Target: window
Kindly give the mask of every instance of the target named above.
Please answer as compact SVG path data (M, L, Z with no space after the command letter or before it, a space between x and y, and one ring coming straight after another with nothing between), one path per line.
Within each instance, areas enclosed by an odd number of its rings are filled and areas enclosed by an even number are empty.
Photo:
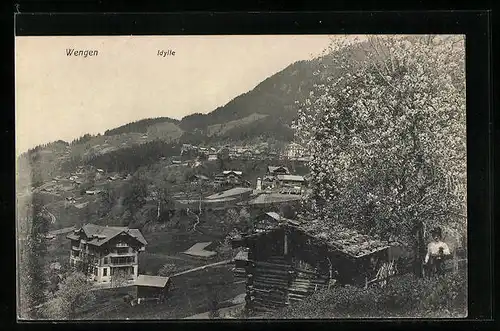
M108 264L108 258L106 257L104 257L104 262L102 263L107 264Z
M103 276L107 276L107 268L104 268L103 271Z
M96 268L94 268L94 275L97 276L98 274L98 269Z

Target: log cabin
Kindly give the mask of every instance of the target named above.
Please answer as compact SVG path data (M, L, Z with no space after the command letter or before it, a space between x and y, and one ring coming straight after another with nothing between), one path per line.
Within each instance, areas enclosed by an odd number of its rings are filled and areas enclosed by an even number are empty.
M135 295L138 303L150 301L161 303L165 301L171 283L168 277L145 275L138 275L137 279L134 284L136 291Z
M246 274L246 308L258 312L272 311L301 300L318 290L341 285L365 286L380 274L380 270L394 265L391 260L390 248L396 244L383 241L346 229L326 230L311 230L311 226L283 218L277 219L275 213L266 213L257 219L254 232L233 240L233 248L245 247L248 253L245 263L241 263L234 271L241 277L241 268L244 267Z

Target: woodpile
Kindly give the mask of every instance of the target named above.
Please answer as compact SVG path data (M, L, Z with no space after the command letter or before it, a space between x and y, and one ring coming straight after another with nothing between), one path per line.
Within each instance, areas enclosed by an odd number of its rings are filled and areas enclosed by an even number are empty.
M266 262L257 261L250 264L248 269L247 288L247 296L249 296L249 308L258 311L267 311L274 310L278 308L284 307L287 301L288 289L290 282L292 269L290 264L281 256L270 257Z
M276 310L294 302L299 301L320 289L327 287L329 280L328 276L316 274L315 272L303 270L299 271L294 271L291 265L281 256L275 256L267 259L265 262L258 261L252 262L247 270L248 274L247 279L247 307L260 312Z

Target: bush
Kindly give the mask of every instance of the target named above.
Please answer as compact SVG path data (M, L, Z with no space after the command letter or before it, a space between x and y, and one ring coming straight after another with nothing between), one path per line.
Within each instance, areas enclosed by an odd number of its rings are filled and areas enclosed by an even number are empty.
M365 318L388 317L424 317L428 318L463 317L467 316L467 282L465 273L458 273L432 278L420 279L411 274L406 275L395 278L384 287L373 285L366 289L350 286L335 287L329 290L321 291L316 293L303 301L272 314L271 318Z

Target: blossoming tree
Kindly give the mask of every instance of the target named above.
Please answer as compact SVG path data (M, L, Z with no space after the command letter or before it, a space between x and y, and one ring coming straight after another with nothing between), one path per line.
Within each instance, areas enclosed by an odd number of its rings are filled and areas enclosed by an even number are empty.
M298 118L294 124L297 139L312 152L313 157L309 165L313 192L311 198L315 206L314 211L322 226L340 224L356 227L368 233L403 241L411 241L412 231L418 223L428 227L438 225L451 232L466 232L466 140L465 49L463 36L369 36L365 41L332 44L329 55L323 57L322 70L316 74L323 76L307 100L300 105Z

